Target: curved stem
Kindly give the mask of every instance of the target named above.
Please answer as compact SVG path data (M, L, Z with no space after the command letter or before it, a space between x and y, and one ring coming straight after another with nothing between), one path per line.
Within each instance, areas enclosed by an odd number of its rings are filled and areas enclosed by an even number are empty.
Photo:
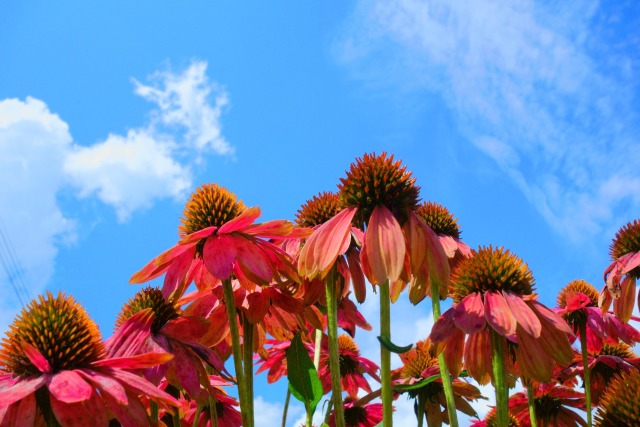
M589 427L593 426L592 425L592 411L591 392L590 375L591 373L589 367L587 344L586 331L586 322L581 322L579 326L581 349L583 365L583 370L585 393L585 400L587 415L587 423Z
M331 379L333 403L335 414L335 427L344 427L344 411L342 397L342 392L339 361L338 337L337 326L337 296L335 280L336 268L334 266L329 273L325 282L327 310L328 332L329 356L329 364Z
M530 419L531 427L537 427L537 418L535 410L535 394L534 396L533 386L531 382L527 385L528 408L529 408Z
M490 328L490 335L492 350L492 361L496 399L497 425L502 426L507 426L509 421L508 416L508 390L504 356L505 338Z
M251 425L248 427L253 427L254 417L254 409L253 404L254 402L253 380L253 353L254 331L254 325L249 322L247 316L242 316L243 320L243 362L245 386L245 392L248 404L248 414Z
M450 423L450 427L458 427L457 413L450 372L448 369L443 351L438 354L438 360L441 374L441 378L445 396ZM431 286L431 290L432 310L435 324L441 314L439 289L438 284L432 281Z
M287 388L286 398L285 400L283 413L281 427L286 427L286 423L288 412L289 402L290 404L291 391Z
M382 393L383 415L383 427L391 427L393 423L392 410L392 402L393 398L392 393L390 357L390 351L380 344L381 356L381 383ZM386 338L390 341L391 336L390 325L390 299L389 280L379 286L380 290L380 336Z
M242 364L242 357L237 319L236 309L231 279L229 278L222 281L224 295L224 299L227 311L232 344L233 358L239 397L241 414L243 426L251 426L248 412L249 404L247 401L244 378L244 372Z

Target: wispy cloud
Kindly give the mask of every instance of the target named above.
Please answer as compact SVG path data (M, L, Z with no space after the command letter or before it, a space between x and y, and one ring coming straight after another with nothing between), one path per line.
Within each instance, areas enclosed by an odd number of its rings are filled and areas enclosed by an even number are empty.
M416 87L439 93L457 117L459 128L478 149L493 159L555 228L573 238L605 231L634 215L640 206L640 173L632 159L637 157L639 122L637 71L640 57L637 43L629 32L611 30L630 19L623 10L604 10L595 2L551 6L527 0L516 1L494 0L466 2L395 0L359 3L341 45L341 58L358 70L376 68L384 72L384 79L400 74Z

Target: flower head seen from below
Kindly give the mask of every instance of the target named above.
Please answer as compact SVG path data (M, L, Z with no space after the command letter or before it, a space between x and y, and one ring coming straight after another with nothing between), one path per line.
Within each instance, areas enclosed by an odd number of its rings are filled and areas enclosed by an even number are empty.
M41 422L69 425L108 425L111 416L126 424L148 425L147 410L138 396L144 394L165 409L178 405L177 401L140 377L125 370L148 368L172 359L168 353L146 353L131 357L107 358L97 325L89 318L85 310L72 298L60 292L57 297L49 293L31 301L15 319L2 343L0 352L0 412L6 420L28 417L26 423L33 423L36 416L42 416Z
M492 375L490 341L490 331L506 338L512 345L520 374L530 379L542 382L550 381L556 363L566 366L573 360L573 353L568 337L573 335L572 330L560 316L537 301L534 292L534 280L528 266L519 258L507 250L488 246L472 251L472 256L462 261L452 275L451 290L455 305L439 317L432 330L431 338L434 343L444 343L447 363L453 373L459 373L463 350L465 358L465 366L470 375L481 384L487 383ZM465 343L465 334L470 335Z
M345 427L375 427L382 421L383 415L382 403L372 403L360 405L351 397L345 398L344 409ZM334 412L332 412L329 419L329 426L334 427L336 426Z
M573 389L552 382L543 384L537 383L533 383L534 397L534 408L539 425L563 427L588 426L581 414L574 410L585 411L585 398L584 394ZM509 400L509 411L518 421L520 426L527 427L531 425L528 401L526 392L519 392L511 396Z
M608 310L613 298L614 301L614 313L622 322L627 323L631 317L635 303L636 280L640 275L640 220L636 220L628 223L617 232L610 247L610 254L613 262L604 272L605 285L600 296L600 303L604 313Z
M594 418L594 425L600 427L636 426L640 425L640 401L638 397L640 394L640 372L635 370L630 372L624 372L614 377L611 381L607 390L602 397L600 401L600 407Z
M322 192L306 201L296 213L296 225L300 227L308 227L312 228L321 225L329 220L339 213L341 209L339 197L337 193L329 192Z
M166 298L173 301L179 298L194 277L202 277L203 274L214 280L225 280L234 275L242 285L252 289L255 284L267 285L284 277L294 281L298 279L290 258L286 252L266 239L283 239L290 235L293 230L293 224L284 220L274 220L259 224L254 223L260 214L260 209L256 207L247 208L235 195L217 184L205 184L196 189L186 205L179 232L181 238L178 244L155 258L130 279L130 283L142 283L166 273L162 292Z
M496 412L495 408L489 411L483 420L475 420L471 422L471 427L500 427L498 424L497 412ZM522 427L515 416L509 412L508 417L509 419L507 427Z

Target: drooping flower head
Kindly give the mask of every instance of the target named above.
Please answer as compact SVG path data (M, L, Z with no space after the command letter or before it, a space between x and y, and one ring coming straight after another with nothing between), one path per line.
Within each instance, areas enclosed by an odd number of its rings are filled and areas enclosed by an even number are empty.
M600 401L600 407L594 418L594 425L600 427L636 426L640 425L640 401L638 397L640 394L640 372L636 371L623 372L615 376L611 381L607 390L602 397Z
M627 323L631 317L635 300L636 281L640 275L640 220L636 219L622 227L616 234L610 247L610 253L613 263L604 271L604 277L606 284L600 295L600 305L605 313L608 309L613 298L614 300L614 313L622 322Z
M147 353L134 358L107 358L97 325L90 319L83 307L72 298L60 292L56 298L50 292L30 302L14 320L0 348L0 399L0 425L3 418L9 420L21 414L33 422L38 411L47 420L54 420L63 425L108 425L111 411L116 418L125 422L135 419L143 422L147 420L146 410L137 395L144 393L164 407L178 404L173 398L158 390L152 384L120 368L133 369L146 368L168 360L172 357L165 353Z
M492 373L490 355L490 331L507 338L513 345L519 372L528 378L543 382L550 380L556 362L564 366L568 365L574 357L567 335L572 336L572 331L559 315L535 300L533 276L526 263L507 250L488 246L472 251L472 256L463 260L453 273L451 281L451 293L455 305L443 314L434 325L431 336L433 342L445 342L445 356L453 373L460 367L465 333L470 335L464 346L465 365L470 375L482 384L487 382Z
M543 384L537 383L533 383L534 397L534 409L539 425L563 427L587 426L581 415L573 410L585 411L585 397L583 393L567 387L552 382ZM518 421L520 426L525 427L531 426L527 394L526 392L519 392L510 397L508 406L510 415L511 413Z

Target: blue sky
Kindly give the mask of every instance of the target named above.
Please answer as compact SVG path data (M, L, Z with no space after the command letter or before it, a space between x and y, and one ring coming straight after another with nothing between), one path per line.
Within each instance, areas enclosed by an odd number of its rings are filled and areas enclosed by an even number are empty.
M219 182L249 204L261 206L264 219L292 218L301 203L320 191L333 190L352 160L364 153L388 151L404 162L422 187L421 198L445 204L459 219L465 241L473 247L490 244L508 247L531 265L543 303L553 306L556 292L570 280L582 278L600 287L611 238L620 226L638 217L640 202L638 69L640 65L639 10L633 2L552 4L527 1L485 1L463 2L393 0L336 2L187 2L167 4L146 1L81 4L74 2L3 2L0 6L0 204L0 227L5 257L10 242L15 282L25 287L31 298L45 289L64 290L80 300L108 337L120 305L140 288L128 285L129 276L162 250L174 244L183 203L192 189L203 182ZM423 338L428 334L430 310L422 304L407 314L407 301L399 301L393 326L399 341ZM0 330L4 330L20 306L6 271L0 268ZM262 412L277 411L282 399L263 385L258 390ZM359 336L363 351L375 357L375 341ZM375 304L369 301L362 310L375 314Z

